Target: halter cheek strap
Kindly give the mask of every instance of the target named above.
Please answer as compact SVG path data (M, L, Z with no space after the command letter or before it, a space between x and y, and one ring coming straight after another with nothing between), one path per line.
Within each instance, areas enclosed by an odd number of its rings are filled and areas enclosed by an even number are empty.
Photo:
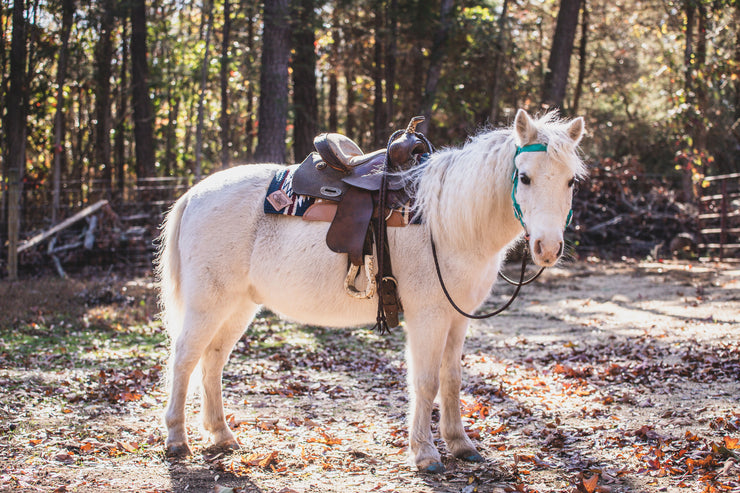
M514 167L512 178L512 189L511 196L515 216L522 226L527 236L528 236L528 231L523 218L523 212L516 198L516 194L519 180L519 171L516 165L516 157L521 154L527 152L547 152L547 144L537 143L515 148L517 149L513 159ZM571 209L568 214L566 221L565 228L569 226L572 220L573 210Z

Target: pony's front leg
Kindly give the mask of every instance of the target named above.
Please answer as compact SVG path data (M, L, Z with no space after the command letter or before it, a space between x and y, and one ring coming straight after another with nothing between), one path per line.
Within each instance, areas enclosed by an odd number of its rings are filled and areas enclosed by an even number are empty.
M408 342L409 382L411 398L410 406L409 449L410 458L421 472L440 473L445 470L439 452L434 444L431 432L431 414L434 400L439 388L439 375L441 355L444 347L448 329L445 325L418 323L409 323L407 337Z
M454 322L448 335L442 359L440 374L441 385L440 390L441 418L440 423L441 433L450 451L455 457L472 462L480 462L484 460L478 452L465 431L461 418L460 407L461 365L461 358L467 326L467 321L462 319Z
M233 348L256 312L257 306L253 304L241 309L239 313L227 321L206 348L201 359L203 403L202 416L204 429L212 434L214 445L225 449L240 449L239 445L225 420L222 396L222 376L223 368Z

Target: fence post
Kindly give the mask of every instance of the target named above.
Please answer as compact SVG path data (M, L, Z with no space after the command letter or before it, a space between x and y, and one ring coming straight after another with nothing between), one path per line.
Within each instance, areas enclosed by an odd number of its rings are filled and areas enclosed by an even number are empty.
M8 196L8 280L13 281L17 280L18 274L18 253L17 251L19 238L20 216L20 196L21 187L19 170L14 166L10 166L8 174L8 186L7 190Z
M728 210L727 205L727 180L723 179L721 182L721 194L720 227L719 259L721 263L723 260L723 255L724 247L727 242L727 214Z

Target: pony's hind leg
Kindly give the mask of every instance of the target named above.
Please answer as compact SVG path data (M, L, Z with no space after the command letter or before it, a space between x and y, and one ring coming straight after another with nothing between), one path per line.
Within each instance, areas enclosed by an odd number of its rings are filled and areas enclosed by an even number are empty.
M428 319L420 321L407 319L407 345L407 358L409 362L409 385L411 395L409 433L409 450L410 458L420 471L432 473L443 473L445 468L441 461L441 456L434 443L431 431L431 414L434 400L439 388L440 362L448 328L443 324L433 322L431 315Z
M188 444L185 419L185 406L191 374L217 331L212 329L221 325L224 321L218 319L212 311L191 307L186 310L182 322L181 330L172 342L170 360L170 388L169 403L165 415L165 422L167 429L166 452L168 456L183 456L192 454Z
M472 462L480 462L485 459L477 452L475 447L466 433L461 419L460 408L461 360L463 345L468 321L461 320L453 323L447 338L440 371L440 392L441 418L440 423L441 433L450 451L455 457Z
M206 348L201 358L203 403L202 416L204 428L212 434L214 446L229 449L238 449L239 445L225 420L222 396L222 374L224 366L233 348L256 313L257 307L254 303L250 306L240 307L240 311L225 322L222 327Z

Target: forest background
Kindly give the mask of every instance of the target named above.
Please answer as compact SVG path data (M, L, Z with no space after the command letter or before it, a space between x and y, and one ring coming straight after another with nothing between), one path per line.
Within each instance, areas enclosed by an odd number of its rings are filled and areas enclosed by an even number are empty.
M18 243L19 231L47 227L101 197L115 203L137 200L137 184L165 177L180 177L189 184L218 169L249 162L300 162L312 149L312 137L323 131L338 131L355 139L366 152L383 146L389 134L418 113L428 118L422 129L436 146L456 145L483 127L510 124L517 107L539 114L557 107L564 116L585 115L589 133L582 150L594 169L624 162L678 190L687 201L695 197L705 175L740 171L740 1L722 0L332 0L209 0L189 2L178 0L0 0L0 132L2 149L0 227L2 258Z

